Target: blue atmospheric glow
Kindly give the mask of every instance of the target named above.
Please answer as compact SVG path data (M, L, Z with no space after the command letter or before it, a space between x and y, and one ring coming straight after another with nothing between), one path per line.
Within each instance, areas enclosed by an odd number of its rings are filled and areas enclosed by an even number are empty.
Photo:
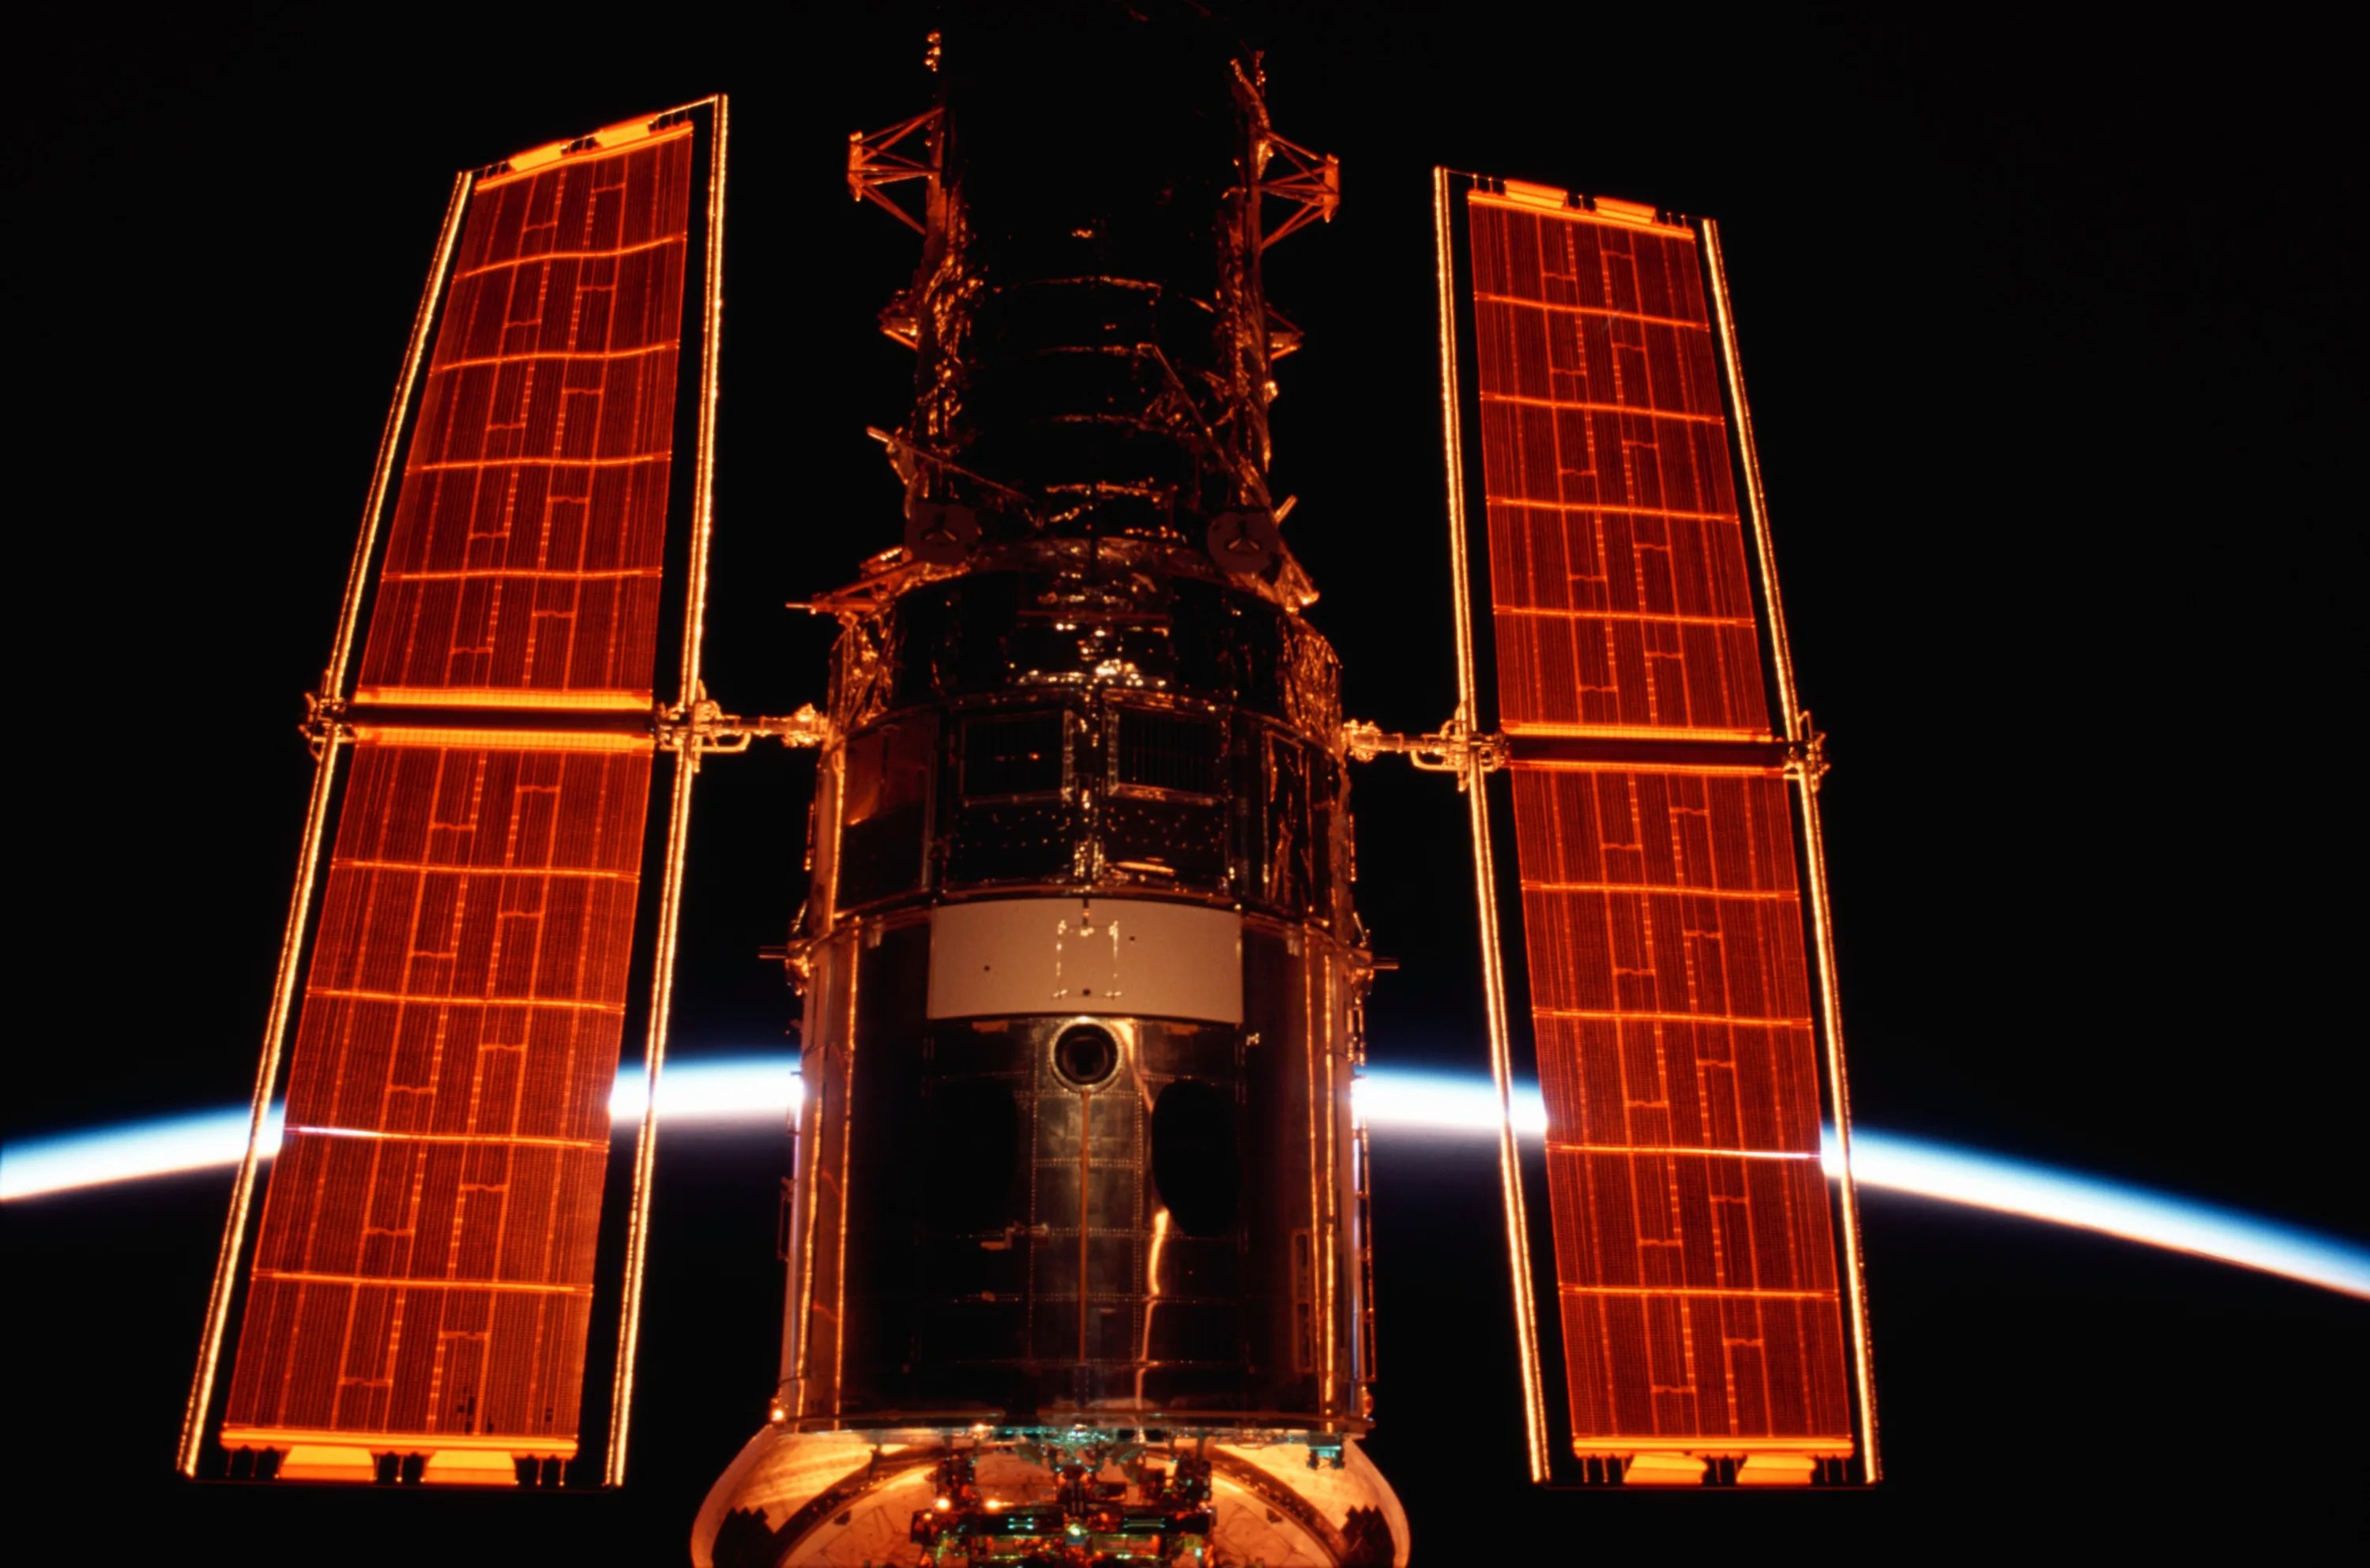
M1852 1135L1851 1164L1857 1185L2073 1227L2214 1259L2370 1299L2370 1247L2211 1205L2116 1182L1863 1128ZM0 1147L0 1201L14 1201L94 1185L236 1165L246 1147L249 1117L243 1110L220 1110L34 1139ZM1384 1069L1366 1072L1357 1085L1357 1113L1384 1147L1491 1137L1499 1126L1498 1097L1489 1080L1467 1075ZM662 1074L658 1119L670 1124L780 1123L795 1113L799 1087L795 1056L770 1056L676 1064ZM637 1065L621 1073L610 1107L621 1136L639 1124L646 1100L645 1077ZM1546 1135L1545 1107L1536 1086L1520 1085L1510 1108L1518 1136L1535 1142ZM267 1159L278 1149L282 1128L277 1105L266 1122L258 1151ZM1830 1176L1840 1174L1841 1154L1830 1136L1822 1158Z

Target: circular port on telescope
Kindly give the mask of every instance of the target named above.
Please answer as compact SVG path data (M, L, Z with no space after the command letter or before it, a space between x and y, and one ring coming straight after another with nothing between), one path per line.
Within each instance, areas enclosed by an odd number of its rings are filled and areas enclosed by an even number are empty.
M1117 1068L1119 1055L1118 1044L1109 1031L1093 1024L1076 1024L1064 1029L1053 1043L1053 1061L1057 1071L1064 1079L1076 1086L1091 1088L1110 1078Z

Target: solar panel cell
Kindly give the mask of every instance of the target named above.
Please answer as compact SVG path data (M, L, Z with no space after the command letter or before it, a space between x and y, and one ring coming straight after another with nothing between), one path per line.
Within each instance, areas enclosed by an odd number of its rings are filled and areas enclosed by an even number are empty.
M1548 1122L1547 1159L1574 1449L1582 1456L1849 1454L1855 1444L1841 1282L1821 1156L1821 1064L1789 779L1775 757L1754 585L1731 467L1729 410L1694 232L1674 223L1474 190L1467 201L1478 425L1501 726L1512 739L1514 821L1534 1028ZM1630 757L1644 739L1736 755Z
M481 185L463 241L405 469L360 677L362 698L427 703L523 693L583 706L647 707L655 652L675 414L692 169L690 126L606 154Z
M1549 1124L1547 1164L1576 1441L1796 1436L1849 1445L1838 1289L1821 1164L1816 1046L1782 776L1532 767L1515 772L1515 808L1535 1030Z
M1767 732L1749 566L1730 469L1720 381L1691 236L1682 229L1649 231L1475 199L1470 203L1480 434L1499 651L1501 721L1509 733L1683 731L1727 735Z
M651 760L649 754L360 744L330 869L289 1086L286 1139L271 1177L224 1435L289 1430L535 1437L572 1447L608 1127L607 1093L616 1077Z

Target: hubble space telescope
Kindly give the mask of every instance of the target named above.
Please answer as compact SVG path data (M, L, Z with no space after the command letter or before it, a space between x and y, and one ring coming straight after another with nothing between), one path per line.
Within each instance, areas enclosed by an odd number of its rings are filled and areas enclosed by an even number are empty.
M1531 1478L1609 1486L1855 1485L1877 1473L1854 1202L1821 1168L1822 1120L1848 1136L1816 804L1819 741L1795 697L1715 225L1646 205L1444 170L1434 180L1458 709L1435 733L1396 735L1342 715L1335 651L1302 614L1315 594L1267 479L1275 365L1300 340L1262 290L1264 250L1334 213L1339 167L1269 126L1258 59L1199 14L1106 6L956 22L930 41L937 104L848 147L850 190L918 230L919 268L880 317L916 365L911 417L877 437L905 493L857 580L811 603L840 628L812 708L744 719L708 699L702 659L723 294L727 104L721 97L539 148L458 178L387 424L327 670L310 711L315 784L256 1091L256 1125L284 1090L287 1127L259 1205L256 1148L240 1167L180 1452L186 1473L257 1481L554 1486L623 1481L654 1145L646 1115L616 1269L599 1245L611 1089L629 1023L659 1073L698 776L711 759L777 741L816 753L809 885L781 958L804 1006L782 1347L765 1424L708 1497L691 1543L698 1563L1404 1563L1407 1517L1364 1452L1375 1353L1366 1142L1352 1104L1375 958L1352 905L1351 774L1389 753L1450 777L1471 828L1492 1072L1508 1109L1518 1048L1534 1054L1547 1108L1547 1182L1556 1280L1542 1313L1512 1118L1499 1142ZM596 1299L618 1312L605 1434L581 1419ZM1528 965L1529 1028L1507 1017L1502 924ZM1512 804L1516 885L1501 899L1490 817Z

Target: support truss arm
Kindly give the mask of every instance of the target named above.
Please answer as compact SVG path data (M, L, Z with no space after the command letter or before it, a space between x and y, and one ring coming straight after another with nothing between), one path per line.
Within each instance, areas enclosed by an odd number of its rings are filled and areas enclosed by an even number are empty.
M1472 777L1506 767L1509 748L1503 736L1473 733L1461 709L1437 732L1412 735L1383 731L1373 722L1350 721L1340 729L1343 749L1352 761L1368 762L1384 754L1405 755L1416 769L1455 775L1461 791Z
M938 172L936 128L941 111L936 109L876 133L853 132L849 138L847 181L854 202L871 201L919 233L927 233L926 226L883 191L890 185L918 179L934 180Z
M1340 162L1335 156L1317 154L1269 131L1260 139L1261 175L1256 189L1261 197L1273 197L1291 203L1293 209L1282 223L1261 237L1262 250L1313 222L1330 222L1340 204Z

